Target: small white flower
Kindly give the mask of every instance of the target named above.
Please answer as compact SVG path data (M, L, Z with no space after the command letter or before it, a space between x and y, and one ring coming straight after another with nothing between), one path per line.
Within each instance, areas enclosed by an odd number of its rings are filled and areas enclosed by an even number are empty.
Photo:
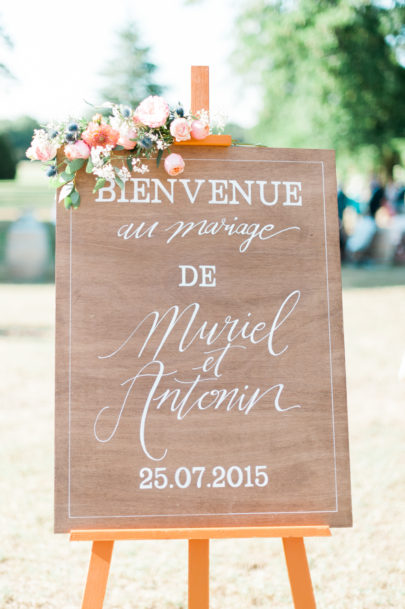
M100 165L100 147L94 147L92 148L91 149L91 159L94 166L96 167Z
M46 142L50 141L50 137L47 130L43 129L35 129L33 139L34 139L39 142Z
M215 127L217 131L222 132L223 132L226 124L227 124L228 120L228 115L223 111L218 111L211 115L211 123L212 127Z
M53 141L58 147L65 143L65 136L66 124L61 122L53 121L46 124L46 129L49 135L48 134L49 139Z
M140 159L138 158L133 158L132 161L133 171L139 173L143 174L149 172L149 167L145 164L141 164Z
M199 120L204 123L209 124L210 122L210 116L208 111L203 109L199 111L196 114Z
M119 176L124 182L130 179L131 175L128 169L123 165L121 169L119 170L118 174Z
M116 130L120 131L126 128L128 129L134 127L133 120L133 113L132 109L128 107L123 105L111 104L110 107L112 111L113 116L109 120L110 125Z
M110 124L113 128L114 129L120 131L123 125L123 122L119 116L115 115L114 116L110 118Z
M101 167L94 167L92 173L99 177L104 178L107 180L109 180L113 181L115 177L115 174L113 166L109 163L108 163Z
M105 147L99 146L91 148L91 159L94 166L98 168L102 168L104 164L105 158L110 159L110 153L113 147L110 145Z

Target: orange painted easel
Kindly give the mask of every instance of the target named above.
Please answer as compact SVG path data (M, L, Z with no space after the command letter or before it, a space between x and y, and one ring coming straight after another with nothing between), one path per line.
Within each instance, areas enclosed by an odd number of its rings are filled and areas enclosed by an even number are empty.
M209 111L209 66L191 66L191 113L195 115L198 111L203 110ZM232 137L229 135L210 135L203 140L195 140L191 139L186 141L179 142L178 145L185 146L230 146L232 143ZM176 141L174 144L177 145Z
M285 526L281 527L244 527L163 529L81 530L71 531L70 541L92 541L92 550L88 574L81 609L102 609L107 583L114 542L120 540L142 540L187 539L189 551L188 574L188 609L209 609L209 539L282 537L284 551L292 594L295 609L316 609L315 601L303 538L311 536L331 536L330 528L326 526Z
M71 530L70 541L92 541L92 549L87 579L81 609L102 609L105 595L114 542L121 540L153 540L184 539L188 541L188 609L209 609L209 539L265 538L276 537L282 538L284 551L292 594L295 609L316 609L315 601L303 537L324 536L332 535L328 526L285 526L275 527L263 526L261 527L229 527L146 529L129 529ZM191 71L191 110L193 114L202 109L209 111L209 68L205 66L192 66ZM179 143L183 146L229 146L233 143L230 135L211 135L203 140L190 140Z

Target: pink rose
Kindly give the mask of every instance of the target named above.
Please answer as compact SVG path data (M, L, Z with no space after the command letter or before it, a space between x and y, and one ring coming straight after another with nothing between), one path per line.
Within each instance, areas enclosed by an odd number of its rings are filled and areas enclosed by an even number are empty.
M80 159L87 159L90 155L90 148L83 140L79 140L74 143L69 144L65 145L64 150L66 156L69 160Z
M149 96L140 103L136 109L134 115L134 120L152 128L156 128L164 125L169 115L169 106L163 98L158 96Z
M122 146L126 149L129 150L133 149L136 145L136 141L134 141L137 136L137 130L135 129L125 127L120 130L120 136L117 143Z
M184 161L181 155L174 153L170 153L166 158L164 162L164 167L166 171L170 176L174 176L183 172L185 167Z
M26 153L27 157L33 160L47 161L51 160L55 157L57 152L57 148L55 144L49 141L45 140L41 138L38 139L34 138L31 143L30 147Z
M195 120L192 122L191 129L191 134L192 138L199 140L205 139L209 134L209 124L199 120Z
M183 141L190 139L190 135L191 127L188 121L184 118L175 118L170 125L170 133L178 142Z

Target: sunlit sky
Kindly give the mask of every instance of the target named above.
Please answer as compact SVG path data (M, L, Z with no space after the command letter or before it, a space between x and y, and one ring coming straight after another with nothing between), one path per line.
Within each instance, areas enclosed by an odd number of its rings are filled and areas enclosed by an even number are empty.
M156 81L169 87L165 94L169 102L176 103L180 100L188 108L190 97L190 65L210 65L211 110L225 112L229 119L248 126L255 122L254 114L258 105L256 96L244 89L243 82L232 73L229 58L235 43L233 31L233 19L238 0L205 0L191 7L182 0L70 0L62 3L50 0L3 2L0 12L0 22L13 42L13 48L9 50L2 46L1 55L17 81L1 81L0 118L12 118L24 114L32 115L43 121L80 114L84 107L83 99L95 103L103 102L98 93L102 83L99 74L105 63L113 54L117 32L127 20L135 19L144 44L151 47L151 60L159 66Z

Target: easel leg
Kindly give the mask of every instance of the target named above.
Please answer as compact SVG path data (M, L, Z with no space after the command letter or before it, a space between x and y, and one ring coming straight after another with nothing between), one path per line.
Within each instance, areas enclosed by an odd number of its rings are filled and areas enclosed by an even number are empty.
M188 609L209 609L209 539L197 539L189 541L188 585Z
M92 544L92 549L87 579L82 604L82 609L102 609L105 595L109 570L113 548L114 541L94 541Z
M312 585L304 543L304 539L301 537L283 538L283 544L292 594L295 609L316 609L316 605Z

